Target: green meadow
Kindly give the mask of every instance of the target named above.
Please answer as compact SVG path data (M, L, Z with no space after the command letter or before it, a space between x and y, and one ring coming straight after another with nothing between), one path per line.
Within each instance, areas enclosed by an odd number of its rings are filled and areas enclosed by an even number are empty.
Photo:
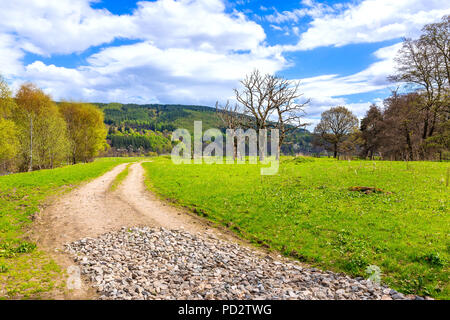
M450 218L449 211L449 162L339 161L332 159L298 158L283 157L278 176L260 176L260 165L205 165L174 165L168 157L160 157L143 164L146 170L148 187L163 198L188 208L192 211L232 230L240 236L257 244L320 268L346 273L355 276L366 276L365 270L370 265L376 265L382 269L382 282L406 294L429 295L436 298L449 299ZM369 191L358 187L372 187Z
M103 158L87 164L80 164L54 169L0 176L0 299L4 298L19 297L25 298L30 297L35 298L55 287L55 281L61 273L60 268L33 243L27 238L26 233L34 215L39 212L39 208L49 197L66 192L83 182L102 175L120 163L134 161L129 158Z

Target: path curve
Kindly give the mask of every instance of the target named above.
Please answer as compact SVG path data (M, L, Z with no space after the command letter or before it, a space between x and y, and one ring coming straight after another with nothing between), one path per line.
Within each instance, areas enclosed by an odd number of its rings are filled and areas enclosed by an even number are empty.
M32 239L37 242L38 246L51 255L64 271L74 265L73 261L63 250L65 244L84 238L93 238L105 233L118 230L122 227L132 227L139 226L162 227L178 230L186 230L192 232L213 233L222 238L233 239L230 233L220 231L210 227L211 223L163 203L147 191L144 183L145 175L141 163L132 164L129 169L129 174L115 192L110 192L110 187L117 175L125 169L128 164L124 163L117 166L102 176L84 184L59 198L36 216L31 234ZM50 298L61 299L95 299L99 295L86 282L82 282L81 289L62 292L58 291L52 292Z
M104 259L104 254L91 247L85 248L86 243L92 242L84 240L80 244L78 240L88 238L97 238L107 233L112 234L123 232L123 228L144 227L156 228L164 227L160 230L174 230L174 232L186 232L200 237L217 239L218 243L228 243L236 249L246 247L242 251L263 259L258 261L271 261L275 258L280 263L288 263L287 259L276 253L270 253L262 249L253 247L248 243L239 239L227 229L214 227L211 222L183 210L164 203L151 193L147 191L144 181L145 173L141 163L133 163L129 168L129 174L116 191L111 192L110 187L116 176L125 169L128 164L119 165L99 178L81 186L57 200L38 215L35 221L33 231L34 239L40 247L49 253L64 270L74 265L73 259L63 250L65 245L69 243L78 243L71 253L75 253L78 249L82 252L93 250L92 254L99 259ZM85 279L81 284L81 288L55 292L51 298L60 299L99 299L98 291L93 289L92 284ZM341 288L341 281L349 282L350 277L343 277L331 274L332 279L336 281L336 287L328 298L334 297L336 292ZM316 281L308 283L307 288L312 287L320 291L329 290L328 285ZM93 272L85 262L81 261L82 270L86 274ZM385 288L376 297L390 298L389 290ZM318 271L313 269L300 268L304 276ZM182 251L184 245L189 246L190 235L179 244ZM98 278L99 274L91 273L91 279ZM92 269L97 271L105 262ZM113 253L117 250L113 243ZM211 257L218 258L215 252ZM246 260L246 253L241 259ZM168 231L168 238L172 234ZM118 247L124 243L119 242Z

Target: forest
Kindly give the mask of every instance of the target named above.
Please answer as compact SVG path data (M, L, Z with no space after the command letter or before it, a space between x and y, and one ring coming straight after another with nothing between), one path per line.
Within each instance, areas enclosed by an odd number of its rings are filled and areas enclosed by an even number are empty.
M105 115L105 123L109 128L107 139L111 147L107 154L113 156L170 153L172 145L170 133L179 128L185 128L192 133L194 121L202 121L203 129L218 128L224 133L227 127L227 122L223 122L220 116L222 110L218 110L214 108L205 106L179 105L166 105L154 104L144 105L112 103L108 104L94 103L102 109ZM298 128L287 137L281 149L283 153L293 155L297 153L304 153L322 152L323 148L314 148L310 132L303 128Z

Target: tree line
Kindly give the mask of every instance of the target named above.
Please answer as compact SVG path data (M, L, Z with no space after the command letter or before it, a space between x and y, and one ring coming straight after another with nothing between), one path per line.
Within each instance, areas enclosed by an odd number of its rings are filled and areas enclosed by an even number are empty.
M104 118L102 111L95 106L87 103L64 102L57 104L52 101L51 97L33 84L29 83L22 84L14 97L5 80L0 76L0 171L6 172L27 171L52 168L66 164L73 164L91 161L106 147L106 130L103 122Z
M404 39L403 45L396 58L396 71L388 78L394 82L401 82L406 84L404 92L400 92L399 88L393 90L391 95L383 101L383 107L372 104L359 125L358 118L346 108L342 106L335 107L322 113L321 120L314 130L314 143L333 153L333 157L346 156L359 156L363 158L378 158L394 160L450 160L450 16L446 15L441 22L426 25L422 30L422 35L417 39Z
M320 122L315 127L312 139L311 153L321 154L324 150L336 158L345 157L377 158L395 160L441 160L450 158L450 87L449 83L450 67L450 16L446 15L440 22L424 26L421 36L417 39L404 39L403 45L396 58L395 74L389 77L392 82L404 84L402 91L398 88L383 102L383 106L372 105L360 123L359 118L344 106L336 106L322 113ZM241 80L241 88L234 90L237 103L233 105L227 102L223 107L216 104L217 115L227 129L254 128L259 134L262 130L279 129L280 145L276 156L287 150L293 151L295 143L293 136L299 135L307 124L302 121L309 99L303 98L299 91L300 83L269 74L263 75L257 69ZM264 160L263 149L268 146L263 142L258 145L260 160ZM236 158L236 140L234 136L235 154Z
M172 143L169 135L165 135L161 132L143 129L144 130L138 130L128 127L110 127L107 138L112 149L110 153L117 155L137 155L157 153L158 154L169 153L172 148Z

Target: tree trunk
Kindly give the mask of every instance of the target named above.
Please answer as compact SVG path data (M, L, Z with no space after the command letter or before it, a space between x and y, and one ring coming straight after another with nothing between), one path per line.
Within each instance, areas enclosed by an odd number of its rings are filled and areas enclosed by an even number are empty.
M30 158L28 171L31 172L33 169L33 122L32 115L30 115Z
M428 132L429 118L429 112L427 109L426 116L424 124L422 139L425 140L427 137Z
M337 158L337 145L335 142L334 147L334 158Z
M260 129L259 132L258 142L259 152L259 159L260 161L264 161L265 159L265 149L267 148L267 144L266 137L267 133L263 134L262 133L264 129Z
M414 156L411 142L410 133L406 128L406 137L409 153L410 160L412 161L414 160Z

